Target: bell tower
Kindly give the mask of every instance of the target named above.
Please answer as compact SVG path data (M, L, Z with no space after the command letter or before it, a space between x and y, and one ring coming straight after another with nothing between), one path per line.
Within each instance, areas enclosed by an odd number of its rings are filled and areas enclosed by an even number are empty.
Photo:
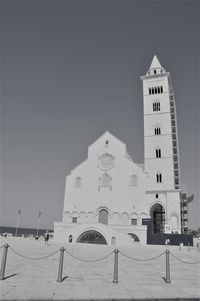
M176 232L180 232L180 178L179 163L178 140L176 116L176 111L175 100L171 82L170 73L165 70L160 63L156 55L155 54L149 69L144 76L141 77L143 84L143 99L144 121L144 164L145 170L149 175L148 194L149 202L153 201L155 194L165 210L165 226L169 225L167 232L171 232L170 219L175 214L177 221Z
M140 77L143 81L143 97L144 119L144 158L145 170L151 175L151 184L157 190L165 188L166 189L179 189L180 181L179 165L178 142L175 99L171 83L170 73L165 70L161 65L156 55L153 58L151 65L145 76Z

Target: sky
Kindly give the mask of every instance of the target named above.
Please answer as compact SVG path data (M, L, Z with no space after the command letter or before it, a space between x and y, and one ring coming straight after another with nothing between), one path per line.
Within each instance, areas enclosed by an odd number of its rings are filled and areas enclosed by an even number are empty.
M53 229L54 221L61 221L64 201L65 179L72 169L86 159L88 146L107 130L123 141L138 163L144 163L142 82L140 76L145 74L151 63L154 54L157 54L161 64L171 75L176 99L182 188L190 194L194 194L194 200L189 207L189 227L194 228L200 227L199 184L199 46L199 1L150 1L84 1L38 1L1 0L0 4L1 12L1 146L1 205L0 226L16 226L18 209L21 209L19 227L37 228L38 211L41 211L40 228Z

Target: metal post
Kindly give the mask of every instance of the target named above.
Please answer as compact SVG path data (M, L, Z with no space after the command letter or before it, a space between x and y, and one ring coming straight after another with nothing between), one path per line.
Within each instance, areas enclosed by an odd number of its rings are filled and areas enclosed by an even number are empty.
M190 253L190 243L188 241L188 250Z
M165 278L166 283L171 283L170 276L170 261L169 257L170 251L168 250L166 250L166 280Z
M15 235L16 238L17 236L18 229L19 225L19 221L21 212L21 209L18 210L17 221Z
M61 247L60 250L60 255L59 264L58 275L57 282L62 282L63 280L62 274L63 270L63 266L64 252L65 251L64 247Z
M7 253L9 245L7 244L5 244L4 247L3 256L1 265L0 276L0 280L4 280L5 279L4 274L5 276L5 269L6 265Z
M120 250L116 249L114 251L114 272L113 279L113 283L118 283L118 255L119 251Z
M39 233L40 220L42 212L40 212L38 213L37 226L37 234L36 232L37 238Z

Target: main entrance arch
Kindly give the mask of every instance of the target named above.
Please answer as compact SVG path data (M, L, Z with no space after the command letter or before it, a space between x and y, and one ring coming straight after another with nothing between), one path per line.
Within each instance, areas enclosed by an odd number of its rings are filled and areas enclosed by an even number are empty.
M153 233L164 233L165 219L165 212L164 208L161 204L157 203L151 207L150 213L152 221L152 227Z
M99 232L95 230L88 230L84 232L78 237L78 238L76 242L78 243L82 243L99 244L107 244L107 242L103 235Z
M98 218L99 223L101 223L107 225L108 225L108 211L105 209L101 209L99 212L99 220Z

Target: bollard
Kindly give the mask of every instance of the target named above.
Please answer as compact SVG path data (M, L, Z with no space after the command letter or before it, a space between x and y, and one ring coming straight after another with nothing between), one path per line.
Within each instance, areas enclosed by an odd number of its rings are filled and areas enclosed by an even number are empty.
M190 243L188 241L188 250L190 253Z
M116 249L114 251L114 272L113 279L113 283L118 283L118 255L119 251L120 250Z
M57 282L62 282L63 280L62 274L63 270L63 266L64 252L65 251L64 247L61 247L60 250L60 255L59 264L58 275Z
M1 265L0 276L0 280L4 280L5 279L4 274L5 276L5 269L6 265L7 253L9 245L7 244L5 244L4 247L3 256Z
M179 251L181 251L181 243L179 243Z
M165 278L166 283L171 283L170 276L170 261L169 257L170 251L168 250L166 250L166 280Z

